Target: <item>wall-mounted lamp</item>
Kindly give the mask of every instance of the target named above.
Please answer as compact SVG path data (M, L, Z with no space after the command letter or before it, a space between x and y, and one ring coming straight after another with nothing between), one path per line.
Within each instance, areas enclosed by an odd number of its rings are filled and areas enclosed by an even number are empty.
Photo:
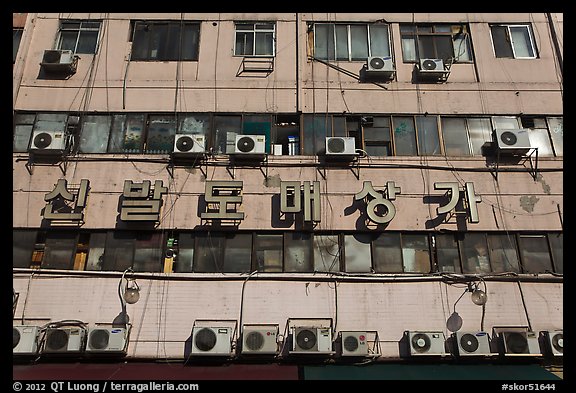
M135 304L139 299L140 295L139 293L140 289L137 283L135 278L131 277L125 277L127 273L133 273L133 270L131 268L124 270L120 284L120 287L125 279L126 283L123 292L119 287L119 291L121 294L121 296L125 303L131 304Z
M485 282L481 279L484 286L484 290L479 289L480 282L475 283L469 282L467 287L454 304L454 311L450 316L447 321L447 327L450 331L455 332L461 328L463 323L462 319L456 311L456 305L460 300L466 293L471 292L471 299L473 303L480 306L484 306L486 304L487 300L486 286Z
M470 283L469 282L468 291L472 292L471 297L471 299L474 304L481 306L485 305L487 301L487 294L485 290L478 289L479 283L474 284ZM485 288L485 283L484 286Z

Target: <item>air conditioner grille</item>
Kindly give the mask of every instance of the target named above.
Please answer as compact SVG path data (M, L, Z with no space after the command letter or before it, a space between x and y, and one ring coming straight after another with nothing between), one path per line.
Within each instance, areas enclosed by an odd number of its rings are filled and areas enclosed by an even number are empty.
M14 328L13 329L13 350L19 344L21 339L21 335L18 329Z
M344 151L345 149L345 143L343 139L339 138L330 138L328 142L328 148L329 152L334 153L340 153Z
M48 51L45 51L43 58L43 62L46 63L59 63L60 61L61 55L60 51L56 50L52 50Z
M384 62L382 58L378 57L372 57L370 60L370 64L371 68L376 69L381 69L383 68L385 63Z
M518 332L510 332L505 334L505 339L506 347L509 352L517 354L529 353L528 342L525 334Z
M479 347L479 343L478 338L473 335L468 333L461 336L460 340L460 344L461 348L467 352L471 353L477 351Z
M505 131L500 134L500 139L504 144L509 146L513 146L517 143L518 139L515 133L514 133L510 131Z
M240 152L247 153L253 151L255 147L255 143L253 139L254 138L246 137L243 137L239 138L237 143L237 147Z
M47 332L46 345L48 349L57 351L66 348L68 344L69 338L67 331L55 329L56 330L51 330Z
M92 349L101 350L107 348L109 344L110 335L109 331L103 329L93 330L90 335L89 340L89 347Z
M429 59L422 61L422 67L426 70L435 70L437 67L437 62L434 61L430 59Z
M192 137L188 136L184 136L182 137L181 137L177 140L176 145L177 149L182 152L186 152L190 151L194 147L194 143L195 143Z
M246 343L247 348L254 351L257 351L263 348L265 342L264 337L260 332L253 331L248 334L245 341Z
M316 333L311 330L307 329L303 329L298 332L296 337L296 341L299 347L304 350L308 350L312 349L316 346L317 340Z
M551 341L554 348L556 350L563 353L563 333L556 333L558 334L554 334Z
M43 149L51 145L52 141L52 137L49 133L43 132L38 134L37 134L34 139L33 143L36 148Z
M195 338L195 344L198 349L202 351L209 351L213 349L216 345L217 339L216 335L212 329L207 328L203 328L196 333Z
M357 350L359 346L358 338L354 336L350 335L345 338L343 344L345 349L350 352L353 352Z
M429 351L431 347L431 343L430 339L427 334L423 334L419 333L413 336L411 342L412 342L412 346L416 351L421 353Z

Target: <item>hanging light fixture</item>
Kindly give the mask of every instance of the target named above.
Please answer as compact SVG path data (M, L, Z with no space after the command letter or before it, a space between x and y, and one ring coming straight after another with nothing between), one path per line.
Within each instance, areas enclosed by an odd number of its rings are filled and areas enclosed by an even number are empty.
M482 290L477 287L479 287L479 283L475 284L474 288L473 289L471 282L469 285L469 290L471 293L471 299L474 304L481 306L485 305L487 301L487 294L485 290Z

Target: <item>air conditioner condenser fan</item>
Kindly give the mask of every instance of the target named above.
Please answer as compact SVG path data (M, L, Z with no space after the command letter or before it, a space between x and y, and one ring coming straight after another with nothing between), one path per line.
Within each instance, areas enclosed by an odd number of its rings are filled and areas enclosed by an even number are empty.
M238 150L245 153L250 152L254 150L255 144L253 139L248 137L243 137L238 140L237 145Z
M296 340L299 347L305 350L308 350L314 348L316 344L317 340L316 335L313 331L306 329L298 332L297 337L296 335Z
M217 340L216 334L210 329L205 328L198 331L195 336L195 344L198 349L202 351L209 351L215 347Z

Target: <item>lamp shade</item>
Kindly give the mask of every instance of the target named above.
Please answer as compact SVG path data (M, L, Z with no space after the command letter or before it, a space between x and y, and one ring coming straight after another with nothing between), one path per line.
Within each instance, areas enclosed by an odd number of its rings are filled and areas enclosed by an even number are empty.
M127 288L124 293L124 298L127 304L133 304L138 301L140 296L138 288Z
M472 293L471 295L471 299L474 304L478 305L482 305L486 304L487 300L487 294L483 291L479 289L475 289Z

